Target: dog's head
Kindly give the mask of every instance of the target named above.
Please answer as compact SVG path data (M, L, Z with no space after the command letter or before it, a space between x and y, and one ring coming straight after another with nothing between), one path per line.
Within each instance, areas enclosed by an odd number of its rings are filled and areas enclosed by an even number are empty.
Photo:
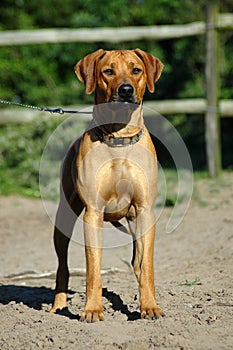
M88 55L78 62L75 67L75 72L80 81L85 85L87 94L92 93L95 89L95 104L113 102L126 102L130 103L141 104L146 87L147 85L149 92L154 93L154 84L160 77L163 67L162 62L157 58L146 52L139 49L131 50L124 50L106 51L101 49Z

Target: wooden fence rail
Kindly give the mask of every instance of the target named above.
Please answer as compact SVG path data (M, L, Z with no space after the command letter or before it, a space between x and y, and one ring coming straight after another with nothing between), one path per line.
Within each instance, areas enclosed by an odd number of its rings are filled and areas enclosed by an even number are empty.
M208 164L208 169L211 176L215 176L219 173L221 165L221 158L219 116L233 116L233 100L223 101L219 101L218 40L218 32L223 30L233 29L233 14L229 13L225 14L219 14L217 6L213 3L207 3L206 22L197 22L180 25L167 25L140 27L102 28L70 29L52 29L30 30L8 31L0 32L0 46L17 45L22 45L69 42L119 42L141 40L157 40L175 39L179 38L205 34L206 38L206 65L205 69L206 83L206 99L178 100L149 102L144 104L162 114L193 113L201 113L205 114L205 121L206 149ZM25 119L31 120L31 116L38 113L24 110L14 115L14 121L21 119L21 115ZM0 124L11 119L13 115L12 111L0 109Z
M15 45L25 45L34 44L78 42L119 42L141 40L160 40L175 39L183 37L199 35L205 34L206 30L206 23L201 21L188 24L180 25L168 25L152 26L109 28L66 29L50 29L5 31L0 33L0 46ZM219 14L214 24L214 28L219 30L228 29L233 29L233 14Z

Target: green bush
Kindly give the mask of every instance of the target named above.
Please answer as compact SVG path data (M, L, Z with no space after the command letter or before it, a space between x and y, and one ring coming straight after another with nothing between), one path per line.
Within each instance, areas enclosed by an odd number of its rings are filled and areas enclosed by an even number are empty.
M39 196L39 165L43 150L50 135L56 128L62 120L52 117L23 124L9 124L0 127L0 179L0 194L7 194L17 192L24 195L35 196Z

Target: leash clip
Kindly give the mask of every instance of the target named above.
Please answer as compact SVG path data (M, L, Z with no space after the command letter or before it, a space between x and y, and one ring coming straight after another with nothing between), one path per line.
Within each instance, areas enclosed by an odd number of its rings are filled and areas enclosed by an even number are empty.
M56 113L60 114L64 114L65 113L63 109L60 107L54 109L48 108L43 108L44 111L49 112L53 114Z

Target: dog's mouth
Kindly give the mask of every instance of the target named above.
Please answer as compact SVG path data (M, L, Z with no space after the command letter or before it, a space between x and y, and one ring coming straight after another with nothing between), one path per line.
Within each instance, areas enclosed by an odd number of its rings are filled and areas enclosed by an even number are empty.
M108 103L108 108L109 108L113 111L121 111L125 110L132 111L136 110L138 108L139 104L138 102L126 101L117 100L113 100Z
M118 94L113 96L112 97L110 102L116 102L128 104L139 104L139 103L136 96L135 95L128 97L123 97L125 98L120 97Z
M118 95L116 102L118 102L128 104L138 104L138 103L135 97L134 96L126 98L122 98L119 96Z
M123 98L118 95L119 94L113 94L109 100L109 103L112 105L116 104L117 105L125 106L125 108L130 108L130 106L136 106L140 105L140 103L137 99L136 96L127 97Z

